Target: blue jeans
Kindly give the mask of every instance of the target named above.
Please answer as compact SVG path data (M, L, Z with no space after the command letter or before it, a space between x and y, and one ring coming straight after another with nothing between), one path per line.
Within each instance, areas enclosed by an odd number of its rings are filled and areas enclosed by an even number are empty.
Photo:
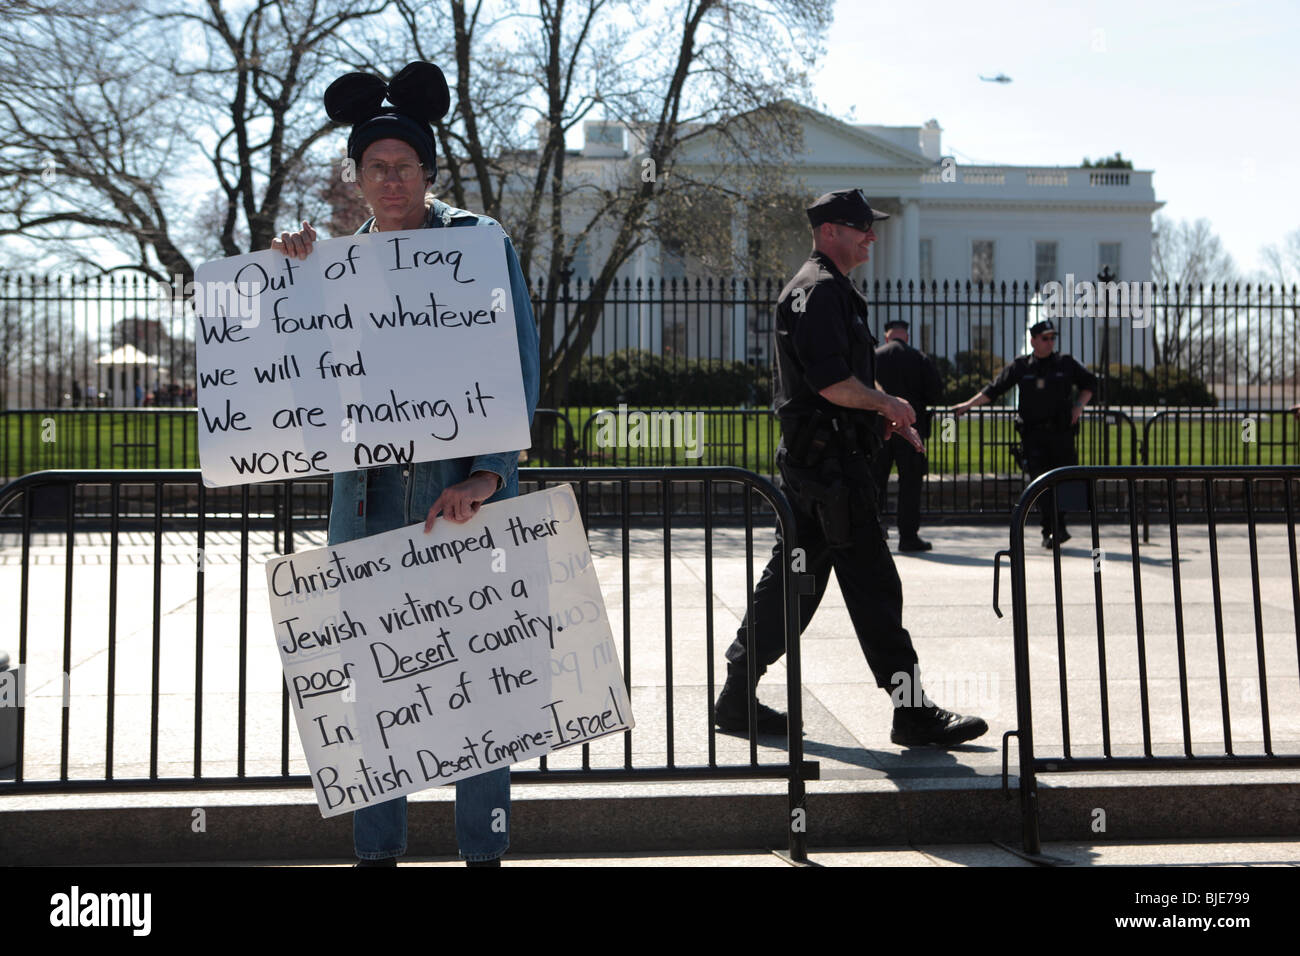
M507 851L509 841L510 788L508 766L456 781L455 820L458 845L462 858L473 861L498 859ZM407 801L405 795L354 811L354 844L357 857L363 859L379 859L400 856L406 852L407 822Z
M456 782L455 820L458 845L462 858L472 861L493 860L505 854L509 844L510 788L508 766ZM357 857L363 859L382 859L404 855L407 843L407 802L404 795L391 800L365 807L354 812L354 846ZM370 535L392 530L424 517L424 512L414 515L408 513L410 470L391 465L368 472L365 512L365 533Z

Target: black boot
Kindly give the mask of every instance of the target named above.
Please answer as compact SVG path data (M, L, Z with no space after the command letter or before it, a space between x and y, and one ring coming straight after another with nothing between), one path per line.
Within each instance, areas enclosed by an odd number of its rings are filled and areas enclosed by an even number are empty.
M727 679L715 705L715 725L723 731L747 734L749 730L748 717L749 696L747 676L743 670L734 669L729 666ZM758 702L756 733L787 735L788 723L786 715Z

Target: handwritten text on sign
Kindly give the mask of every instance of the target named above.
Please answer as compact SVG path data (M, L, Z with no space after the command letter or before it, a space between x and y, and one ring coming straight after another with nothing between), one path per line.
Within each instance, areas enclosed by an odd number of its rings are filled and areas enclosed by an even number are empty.
M317 243L309 258L301 262L267 250L205 264L196 273L199 448L203 478L211 486L326 474L375 465L435 460L525 448L530 444L510 285L501 230L492 227L409 230L340 238Z
M419 524L328 548L296 554L267 563L267 576L274 627L299 732L323 816L331 816L525 760L634 726L601 592L572 490L565 485L485 506L465 525L440 520L427 536Z

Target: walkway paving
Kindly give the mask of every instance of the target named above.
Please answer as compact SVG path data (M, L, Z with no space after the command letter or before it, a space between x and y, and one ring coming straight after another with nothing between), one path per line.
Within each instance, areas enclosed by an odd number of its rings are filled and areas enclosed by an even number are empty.
M1180 534L1181 618L1175 612L1170 541L1157 527L1134 561L1127 526L1104 526L1097 550L1077 536L1061 550L1062 638L1058 641L1052 554L1033 547L1027 562L1034 726L1039 754L1063 753L1066 717L1072 754L1102 754L1102 710L1108 709L1111 753L1140 755L1147 726L1154 754L1183 752L1178 652L1180 626L1188 676L1187 729L1195 754L1224 752L1226 698L1235 754L1264 752L1263 699L1269 699L1271 751L1300 755L1300 692L1296 620L1285 526L1260 527L1254 566L1246 529L1229 525L1218 529L1218 588L1213 587L1208 533L1188 525ZM1005 529L947 525L925 530L935 551L896 556L906 595L905 622L914 636L927 692L943 706L986 717L990 734L958 750L900 749L888 741L891 702L874 686L834 582L803 640L804 747L822 773L808 790L838 812L871 795L962 793L986 806L1001 805L1001 736L1016 725L1009 574L1003 568L1000 620L991 608L994 552L1007 546ZM209 533L203 557L206 581L201 615L196 593L197 548L193 535L168 532L157 565L149 535L124 535L118 561L113 772L121 778L148 774L154 646L158 646L158 775L191 775L195 766L195 686L202 687L201 768L206 777L237 773L241 669L239 534ZM720 680L724 652L745 610L746 572L743 531L728 527L714 531L713 594L705 593L704 536L699 529L673 529L670 612L667 608L662 534L656 529L634 529L626 582L619 531L596 528L590 539L617 645L622 649L624 602L631 612L632 760L635 766L704 765L714 745L718 763L742 762L749 746L742 737L706 734L707 662ZM105 536L77 535L69 580L64 537L43 535L33 542L29 590L27 778L58 778L64 697L68 697L69 777L103 777L106 753L110 583ZM260 565L273 556L270 534L251 534L244 655L246 774L278 774L281 766L282 686ZM1062 792L1107 787L1166 788L1225 784L1286 786L1281 814L1237 835L1300 836L1295 800L1300 771L1044 776ZM780 782L716 783L688 786L528 788L582 799L740 793L780 801ZM124 797L0 797L0 832L5 814L64 805L139 805L158 795ZM830 863L887 859L882 853L940 864L953 854L916 847L825 854ZM0 593L17 596L20 572L14 536L0 537ZM18 603L7 599L0 613L0 645L17 657ZM622 767L625 747L620 736L591 746L591 765ZM763 701L784 708L785 670L777 663L759 687ZM923 837L924 844L988 836L962 822L980 811L973 803L951 821L957 835ZM673 719L672 753L667 745L665 648L671 626ZM772 532L759 528L751 561L755 579L766 562ZM289 724L290 772L306 773L294 729ZM869 842L854 827L831 827L825 839ZM760 760L781 760L785 742L763 738ZM960 859L995 864L999 852L987 846ZM1071 682L1068 700L1058 689L1062 647ZM568 751L551 759L551 767L577 766L582 754ZM297 536L298 551L323 544L322 532ZM1089 833L1083 818L1064 823L1059 835ZM1219 673L1215 619L1222 621L1224 672ZM1140 588L1144 643L1138 651L1136 589ZM1129 819L1112 836L1142 835ZM1140 694L1139 668L1150 678L1146 703ZM263 796L241 792L238 801L256 806ZM878 843L913 830L876 832ZM1177 837L1176 813L1160 832ZM1265 650L1264 679L1255 650ZM421 795L436 803L450 794Z

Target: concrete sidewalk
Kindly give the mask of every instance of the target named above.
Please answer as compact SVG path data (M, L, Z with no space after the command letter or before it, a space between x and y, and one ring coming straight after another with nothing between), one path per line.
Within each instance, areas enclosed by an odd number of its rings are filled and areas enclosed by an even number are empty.
M1064 639L1058 644L1051 556L1031 537L1027 568L1035 746L1041 756L1062 754L1066 716L1072 755L1101 755L1103 686L1113 754L1142 754L1145 722L1154 754L1183 752L1177 633L1181 627L1188 679L1188 732L1197 755L1224 753L1223 690L1227 693L1235 754L1263 753L1262 689L1269 699L1271 752L1300 754L1300 684L1285 526L1261 525L1257 538L1258 576L1252 575L1249 538L1241 525L1218 529L1219 588L1211 587L1209 535L1190 525L1180 529L1181 621L1175 613L1168 533L1156 527L1134 561L1126 525L1104 525L1096 553L1078 527L1061 554ZM990 734L954 751L898 747L888 742L891 702L873 683L833 581L802 642L806 758L820 762L821 779L809 785L808 839L822 846L944 846L963 841L1018 840L1018 802L1001 795L1001 735L1016 725L1009 574L1002 572L1002 620L991 610L993 552L1007 547L1005 528L941 525L924 531L936 550L896 556L907 600L904 621L914 636L927 692L943 706L987 718ZM634 529L625 585L619 532L595 528L590 541L620 655L624 601L629 602L634 766L701 766L709 761L707 660L718 681L747 597L743 530L714 531L713 594L705 594L703 531L675 527L667 563L659 530ZM150 846L165 859L248 860L270 852L266 841L293 836L278 856L345 859L351 833L336 819L321 821L309 791L0 797L0 845L64 853L70 862L147 861L130 846ZM782 783L715 781L689 784L517 786L514 828L520 854L719 850L784 845L787 811ZM1266 771L1043 775L1040 780L1044 838L1095 841L1098 808L1109 839L1300 836L1300 771ZM68 774L72 778L104 776L107 668L108 548L104 535L78 535L73 560ZM194 537L168 532L160 569L159 776L190 776L194 769L197 604ZM202 770L209 777L236 773L239 666L239 537L233 532L210 533L204 555ZM113 764L118 778L148 773L155 566L150 535L124 535L120 545ZM28 670L27 779L57 779L63 707L65 540L56 535L33 542ZM260 565L273 556L269 533L250 536L247 662L246 774L279 774L282 684ZM412 799L412 827L428 853L451 853L449 792L429 791ZM223 808L242 840L210 839L201 851L184 836L194 807ZM18 594L17 548L12 536L0 542L0 593ZM749 743L720 733L712 740L719 765L745 762ZM591 745L591 766L623 767L622 736ZM784 710L785 670L778 662L760 684L761 699ZM17 657L17 601L0 618L0 644ZM671 623L673 746L667 747L665 647ZM756 580L771 550L771 530L755 528L752 572ZM761 738L759 761L783 760L785 741ZM1262 684L1256 649L1256 581L1267 677ZM1139 659L1134 595L1140 586L1145 643ZM1223 621L1225 673L1218 673L1215 614ZM307 772L290 725L290 772ZM579 766L580 752L553 755L551 768ZM1068 699L1057 686L1062 646L1069 675ZM298 535L297 550L323 545L323 533ZM81 838L38 839L76 826ZM1138 667L1149 675L1145 717ZM671 612L665 599L665 563L671 568Z

